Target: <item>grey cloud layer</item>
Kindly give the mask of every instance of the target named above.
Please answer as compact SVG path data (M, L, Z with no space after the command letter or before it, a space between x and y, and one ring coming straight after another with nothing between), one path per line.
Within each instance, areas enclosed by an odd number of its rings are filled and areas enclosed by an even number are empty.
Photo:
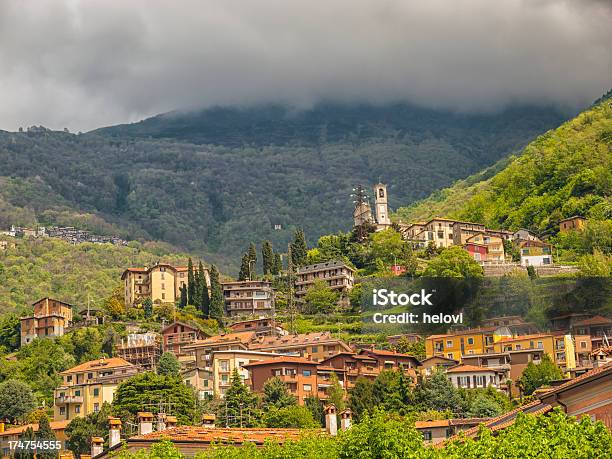
M612 86L612 2L565 0L370 0L207 0L174 2L145 0L115 1L28 1L6 0L0 3L0 128L9 129L34 124L85 130L103 125L129 121L172 109L225 104L284 102L303 107L323 99L382 103L400 100L429 106L468 111L490 110L513 103L553 103L574 108L587 103Z

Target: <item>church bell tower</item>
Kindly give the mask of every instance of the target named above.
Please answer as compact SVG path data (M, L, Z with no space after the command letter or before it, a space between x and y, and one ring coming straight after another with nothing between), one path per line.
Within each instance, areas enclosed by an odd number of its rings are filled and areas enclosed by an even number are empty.
M391 225L391 221L388 214L388 208L387 193L386 184L379 183L374 186L375 200L375 208L376 222L379 230L387 228Z

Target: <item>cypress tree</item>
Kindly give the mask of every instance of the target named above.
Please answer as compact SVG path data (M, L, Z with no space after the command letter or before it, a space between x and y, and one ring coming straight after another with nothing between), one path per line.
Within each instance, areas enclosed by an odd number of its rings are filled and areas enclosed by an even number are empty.
M188 301L187 286L183 284L180 288L180 301L179 306L180 308L184 308L188 303Z
M304 232L301 228L296 230L294 236L294 241L291 245L292 253L292 261L295 268L302 266L306 264L307 254L307 246Z
M283 267L282 265L282 261L281 254L275 252L274 257L274 261L273 274L278 276L281 272Z
M202 288L202 281L201 274L200 270L196 268L194 271L194 290L193 305L197 308L195 309L201 310Z
M273 248L271 242L267 240L263 242L261 252L262 250L262 261L263 275L274 274L275 262Z
M239 282L240 281L244 281L249 279L249 273L250 269L249 264L249 257L248 252L242 255L240 271L238 277Z
M257 252L256 247L254 243L251 243L248 250L249 268L249 280L251 280L256 279L257 275L256 270L257 256Z
M20 449L16 449L14 455L14 459L34 459L34 450L24 448ZM32 442L36 440L35 432L33 431L32 427L28 427L20 437L20 441L25 442Z
M143 306L144 314L145 318L151 318L153 314L153 305L152 301L150 297L148 297L143 300Z
M48 417L44 414L39 421L39 426L38 430L35 435L36 443L43 442L49 442L56 441L56 436L53 430L51 429ZM36 457L40 459L49 459L58 457L58 452L54 450L37 449Z
M196 289L194 272L192 259L189 257L188 264L188 287L187 296L188 296L187 300L188 304L195 305L195 289Z
M203 266L202 262L199 262L200 293L200 309L204 317L209 317L210 313L210 301L208 285L206 279L206 272Z
M224 312L224 301L222 289L219 278L219 273L215 265L211 265L210 270L210 282L211 286L210 303L210 318L215 319L221 324Z

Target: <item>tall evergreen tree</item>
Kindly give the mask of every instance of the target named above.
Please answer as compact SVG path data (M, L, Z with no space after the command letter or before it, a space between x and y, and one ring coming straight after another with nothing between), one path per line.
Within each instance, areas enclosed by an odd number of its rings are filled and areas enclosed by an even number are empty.
M30 449L23 448L21 449L16 449L14 455L14 459L34 459L34 451ZM28 427L20 437L20 441L24 442L36 442L36 437L32 427Z
M149 318L152 317L153 313L153 305L152 301L150 297L148 297L143 300L143 306L144 314L145 318Z
M200 262L198 271L199 271L200 284L199 299L199 308L202 313L204 317L209 317L210 313L210 298L208 285L206 279L207 278L205 269L203 266L202 262Z
M302 266L306 264L308 250L303 229L299 228L301 229L296 230L294 236L294 240L291 245L292 251L292 259L294 267L295 268Z
M256 279L257 275L256 270L257 256L257 252L256 247L254 243L251 243L248 250L249 268L249 279L251 280Z
M195 288L196 290L195 278L192 259L189 257L188 264L188 300L187 298L188 304L194 305L195 301Z
M223 400L218 409L217 417L221 426L226 427L252 427L256 425L258 416L257 409L257 397L251 393L247 386L243 382L241 377L235 368L231 378L230 386L226 392Z
M247 251L246 253L244 253L241 260L241 264L239 273L238 278L239 281L244 281L249 279L250 272L249 259L249 255Z
M36 442L41 444L53 442L57 440L56 436L53 430L51 429L48 417L44 414L39 420L39 426L38 430L35 435ZM47 450L43 449L38 449L36 455L37 459L54 459L58 457L58 451L50 449Z
M184 308L188 303L188 292L187 294L188 289L186 285L182 285L180 288L180 301L179 306L180 308Z
M281 254L279 253L275 253L274 256L274 262L273 273L274 275L278 275L281 273L282 269L282 261Z
M211 265L210 270L210 282L211 286L210 303L210 318L216 319L221 325L224 313L224 302L223 293L219 278L219 273L215 265Z
M261 252L262 250L262 261L263 275L274 274L274 266L275 262L273 248L271 242L267 240L263 242Z

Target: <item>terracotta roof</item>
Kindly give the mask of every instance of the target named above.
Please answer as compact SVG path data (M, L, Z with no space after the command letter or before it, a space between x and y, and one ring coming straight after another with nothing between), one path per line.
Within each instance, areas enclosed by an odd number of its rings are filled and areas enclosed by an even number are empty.
M553 388L540 396L541 400L546 398L550 395L556 393L562 392L568 389L605 375L612 375L612 363L609 363L601 367L596 368L585 373L559 386Z
M453 359L442 356L438 356L434 355L435 356L428 357L421 361L420 362L422 365L425 361L426 362L433 359L441 359L450 362L458 363L458 360ZM470 355L467 357L471 357L475 355Z
M198 327L185 322L177 321L176 321L172 323L163 328L162 328L161 332L163 335L163 332L172 327L176 325L182 325L196 331L200 331L200 329Z
M249 367L267 365L282 363L293 363L313 365L317 366L319 364L311 360L306 359L302 357L284 356L280 356L280 357L263 360L261 361L253 362L243 365L245 368Z
M334 337L328 332L314 332L310 333L293 335L287 335L278 337L274 336L262 336L252 339L249 344L249 348L254 350L258 349L287 348L296 346L325 344L330 342L337 343L341 343L349 352L350 348L346 344L339 339Z
M190 346L195 346L213 344L217 344L226 342L239 341L247 345L255 335L255 332L251 331L244 331L242 332L236 332L220 335L212 336L203 340L199 340L191 344Z
M15 427L7 428L5 431L0 433L0 438L15 435L19 435L23 433L26 429L30 427L36 432L38 429L38 423L33 423ZM50 426L53 431L62 430L66 428L71 421L72 420L65 420L61 421L50 421Z
M523 335L517 336L510 338L506 338L502 337L500 342L510 342L526 340L542 338L550 337L554 335L550 334L533 334L531 335Z
M212 442L241 444L247 442L252 442L258 444L263 444L266 440L270 440L278 442L283 442L290 439L295 440L299 438L304 432L299 429L280 429L252 428L212 428L200 426L181 426L136 436L127 439L128 444L134 442L153 442L165 439L172 441L174 443L203 443L207 444Z
M495 372L496 370L492 368L470 365L460 365L446 370L447 373L452 373L473 372Z
M418 363L418 359L414 356L410 354L396 353L398 352L376 349L363 349L359 351L361 356L366 353L370 353L376 355L386 357L392 357L409 358L414 360Z
M44 297L33 303L32 306L33 306L45 300L53 301L72 308L75 306L71 304L64 301L59 300L48 297Z
M78 373L93 370L105 370L115 368L126 367L134 367L134 365L120 357L114 357L112 358L105 358L89 361L76 366L62 372L60 374L65 374Z
M425 428L446 427L450 426L450 420L446 419L442 420L438 420L422 421L415 421L415 428L420 429Z
M445 334L431 335L426 338L428 339L443 338L461 335L478 334L482 333L493 332L501 326L490 326L488 327L484 327L478 328L459 331Z
M599 315L596 315L596 316L589 318L586 319L575 323L574 326L600 325L612 324L612 319Z

